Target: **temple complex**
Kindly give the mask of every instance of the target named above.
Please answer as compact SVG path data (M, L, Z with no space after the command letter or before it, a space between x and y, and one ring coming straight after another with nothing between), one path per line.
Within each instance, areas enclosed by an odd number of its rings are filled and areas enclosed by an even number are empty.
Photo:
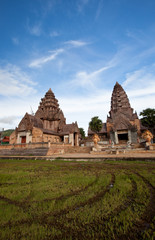
M37 111L36 111L35 115L31 115L27 113L25 115L14 132L11 134L10 139L10 144L29 143L46 142L57 143L61 143L61 142L70 144L73 146L78 146L79 144L79 131L78 127L77 122L70 124L66 124L66 120L62 111L59 107L58 100L56 99L54 94L50 88L46 94L45 94L44 98L42 98L39 106Z
M97 134L100 136L101 140L108 140L112 141L116 144L117 144L128 141L132 143L137 143L138 136L140 135L142 128L141 124L136 112L134 113L133 109L131 108L129 100L126 93L122 87L117 81L113 89L111 100L111 108L109 112L109 116L107 116L107 120L105 124L104 122L101 131ZM94 133L90 130L92 129L88 129L88 136L92 136Z

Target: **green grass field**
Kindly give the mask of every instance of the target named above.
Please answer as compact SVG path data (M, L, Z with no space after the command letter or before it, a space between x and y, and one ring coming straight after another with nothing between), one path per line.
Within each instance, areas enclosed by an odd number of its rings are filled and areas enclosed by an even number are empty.
M19 239L26 240L33 239L31 240L62 239L100 239L104 239L108 240L117 239L121 240L134 239L155 239L155 162L137 162L117 161L95 162L67 162L58 160L53 162L40 160L0 160L0 240L14 240Z

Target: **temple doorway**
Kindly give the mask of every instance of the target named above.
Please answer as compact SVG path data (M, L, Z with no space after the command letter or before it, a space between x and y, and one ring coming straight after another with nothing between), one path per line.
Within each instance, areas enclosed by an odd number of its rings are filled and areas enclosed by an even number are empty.
M21 143L26 143L26 136L21 136Z
M126 143L128 140L128 133L118 133L118 139L119 143Z

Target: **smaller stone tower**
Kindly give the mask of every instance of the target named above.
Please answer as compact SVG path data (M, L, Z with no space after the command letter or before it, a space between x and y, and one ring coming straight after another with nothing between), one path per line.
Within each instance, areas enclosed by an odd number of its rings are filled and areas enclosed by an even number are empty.
M43 128L46 129L56 132L58 132L62 131L63 128L66 123L66 119L65 119L62 111L59 107L58 100L56 99L54 94L50 88L46 93L44 98L42 98L40 104L36 113L35 116L36 117L41 119L43 123Z

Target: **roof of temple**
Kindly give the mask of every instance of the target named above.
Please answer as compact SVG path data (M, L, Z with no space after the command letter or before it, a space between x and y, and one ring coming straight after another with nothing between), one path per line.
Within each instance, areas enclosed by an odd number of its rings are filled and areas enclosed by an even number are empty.
M43 133L51 135L54 135L59 136L60 134L54 131L53 131L46 129L41 129Z
M59 134L63 135L71 133L75 133L75 132L79 133L79 129L78 128L77 122L74 123L70 124L68 124L64 125L61 133Z
M54 93L52 92L51 87L46 93L44 97L43 99L42 97L40 104L36 113L35 116L41 119L48 120L58 120L63 119L65 122L65 119L62 111L59 107L58 101L55 97Z
M38 118L34 116L27 113L26 113L22 120L21 121L18 126L18 131L28 130L32 130L33 127L42 128L43 128L43 124L41 120L41 119Z

